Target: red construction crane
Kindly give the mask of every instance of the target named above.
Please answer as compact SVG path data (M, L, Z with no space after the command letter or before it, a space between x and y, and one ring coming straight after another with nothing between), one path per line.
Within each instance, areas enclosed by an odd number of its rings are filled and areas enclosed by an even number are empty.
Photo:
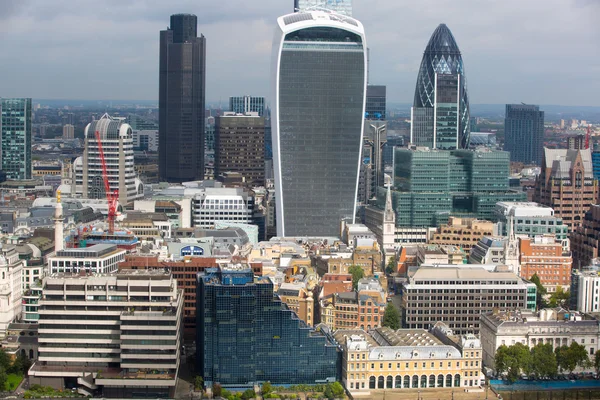
M105 192L108 203L108 225L109 223L108 233L110 234L114 233L114 227L118 197L118 189L111 192L109 183L106 163L103 150L101 141L100 132L96 130L95 135L97 141L99 153L101 161L102 169L102 175L104 184Z
M591 132L590 127L588 124L587 131L585 142L585 149L589 149L590 147L590 140Z

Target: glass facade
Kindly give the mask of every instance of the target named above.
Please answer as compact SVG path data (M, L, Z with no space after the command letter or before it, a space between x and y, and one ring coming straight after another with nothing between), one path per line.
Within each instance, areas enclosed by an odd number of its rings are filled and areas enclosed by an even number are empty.
M401 227L421 227L438 226L447 222L450 215L492 220L496 218L494 207L498 201L526 201L526 193L509 190L509 154L503 151L479 150L421 150L395 149L393 204L396 215L396 226ZM379 188L378 193L378 204L382 209L385 203L386 190Z
M273 293L273 285L269 278L254 278L251 270L207 269L205 273L198 275L197 299L197 356L198 370L208 384L217 383L224 385L250 385L256 382L269 381L274 384L310 384L336 380L339 376L338 369L341 359L341 354L332 338L309 327Z
M31 98L2 98L0 102L1 119L0 122L1 144L1 170L6 174L6 178L12 180L17 180L32 179L31 150L32 142L31 133L32 111Z
M468 148L469 144L470 124L469 105L465 73L461 53L451 32L445 24L440 24L434 32L425 50L418 75L413 106L413 121L414 128L411 127L411 142L418 145L441 149ZM433 110L428 112L422 109Z
M386 86L382 85L367 85L366 101L365 114L365 119L372 120L386 120Z
M159 98L159 175L161 180L172 182L182 182L204 179L205 87L206 42L204 36L197 37L197 16L189 14L177 14L171 16L170 28L160 32Z
M348 16L352 16L352 0L294 0L294 11L308 9L312 7L323 8L334 11L340 14Z
M278 82L276 95L278 111L274 117L273 143L276 153L274 162L278 193L278 231L278 236L338 236L341 219L354 219L362 135L366 79L366 52L362 36L354 32L356 21L352 20L348 30L333 26L323 26L327 20L318 22L320 26L293 30L293 21L289 32L284 35L281 53L275 55L279 60L276 78ZM296 13L293 17L311 14ZM289 15L279 20L286 21Z
M523 162L527 164L531 163L541 165L543 156L544 136L544 111L539 111L539 107L534 105L512 104L507 104L505 116L505 133L504 150L509 152L511 156L511 161Z
M235 97L229 97L229 110L233 112L242 114L252 112L257 112L259 116L264 116L265 106L265 97L241 96Z

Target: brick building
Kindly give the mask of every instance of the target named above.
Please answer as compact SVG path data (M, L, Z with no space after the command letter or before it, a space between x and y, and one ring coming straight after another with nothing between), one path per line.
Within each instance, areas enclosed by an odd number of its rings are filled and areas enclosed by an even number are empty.
M540 278L540 282L551 292L555 290L557 286L561 286L567 290L570 283L572 260L571 252L565 254L561 242L556 240L555 236L551 235L541 235L534 238L520 238L520 276L528 280L535 274Z
M573 260L575 267L580 268L589 265L593 259L599 257L600 239L600 205L592 205L585 215L581 225L574 230L571 234L571 249L573 253Z

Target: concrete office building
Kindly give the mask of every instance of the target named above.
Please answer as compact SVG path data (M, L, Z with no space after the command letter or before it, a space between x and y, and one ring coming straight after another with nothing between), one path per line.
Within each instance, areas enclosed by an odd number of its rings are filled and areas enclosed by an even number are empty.
M555 149L544 148L544 154L541 171L536 181L534 201L552 208L556 217L561 218L571 231L575 230L582 222L591 205L598 202L598 182L593 175L593 167L590 149L577 150Z
M257 112L242 114L238 114L231 112L225 112L224 114L215 118L215 178L226 172L235 172L241 174L249 186L265 186L265 146L264 142L265 134L265 124L264 117L259 116Z
M505 113L504 150L510 153L511 161L522 162L527 164L532 163L539 165L542 163L544 139L544 112L539 110L539 106L522 104L507 104Z
M559 309L544 309L538 312L518 309L486 313L481 316L481 326L480 335L483 351L483 365L488 368L495 369L495 358L496 350L502 345L510 346L517 343L521 343L531 348L539 344L551 344L554 349L563 346L569 346L573 341L585 347L586 351L591 359L598 349L600 326L600 321L594 319L588 320L583 320L581 315L575 314L571 311ZM581 372L586 371L590 372L594 370L590 367L583 369L577 367L576 371Z
M9 324L21 316L22 312L23 280L25 262L21 260L15 246L7 244L3 244L0 249L0 337L3 337Z
M62 138L65 139L74 139L74 126L70 124L67 124L63 126L63 133Z
M561 218L556 216L553 209L547 206L532 202L498 202L495 207L494 212L494 220L498 221L499 229L499 233L507 236L509 219L512 215L514 233L517 235L526 235L532 238L538 235L550 234L555 235L558 240L568 241L569 235L569 230L568 226L564 224Z
M423 266L415 270L409 270L407 282L402 283L403 326L412 329L427 329L439 321L445 323L457 334L479 333L480 326L479 319L481 314L490 312L496 308L503 309L535 309L536 291L535 285L527 282L512 272L491 272L482 267L472 266L455 267L451 266L438 267L432 266Z
M447 388L458 388L477 387L484 384L485 379L481 371L482 359L482 352L480 340L472 334L459 336L453 334L452 330L442 323L437 323L431 330L413 329L400 329L395 331L389 328L378 328L367 332L363 330L337 330L334 336L343 348L342 373L342 382L352 395L371 395L370 390L381 389L397 394L406 389Z
M600 276L597 270L593 271L579 270L573 270L571 276L571 283L570 290L571 296L570 307L583 313L596 313L600 312Z
M117 248L116 244L97 244L89 247L75 248L69 248L57 251L55 255L48 257L48 267L49 273L77 273L82 272L104 274L115 272L118 268L118 263L123 261L125 256L126 251Z
M144 196L143 185L135 175L132 128L121 119L114 118L105 113L99 120L95 120L86 126L84 133L85 141L85 147L82 162L83 171L82 181L84 197L92 199L106 199L102 164L99 149L99 144L95 134L99 131L101 144L105 159L109 185L111 191L118 191L118 200L120 204L125 205Z
M176 14L170 16L170 27L160 32L159 97L159 175L161 180L169 182L182 182L204 179L205 88L206 52L206 40L203 35L197 36L197 16L190 14Z
M251 386L258 382L269 381L273 384L308 384L337 380L340 357L336 344L324 328L319 332L308 326L292 311L273 295L273 284L269 278L255 278L251 270L232 266L224 266L219 269L208 269L198 276L197 293L197 310L203 310L198 313L197 334L197 370L209 387L218 382L223 385Z
M449 217L448 224L439 226L429 242L430 244L457 246L464 250L468 257L472 248L485 236L490 236L496 233L497 228L495 224L490 221L480 220L469 218Z
M339 227L342 220L354 222L356 206L363 139L365 100L367 81L367 46L363 26L358 20L328 11L305 11L278 17L273 49L272 87L273 91L272 128L277 218L277 236L282 237L311 236L339 236Z
M67 388L76 388L79 394L90 397L123 398L174 398L180 359L183 294L169 272L159 271L123 271L112 275L54 274L44 278L41 298L39 302L39 358L29 370L30 384L48 385L58 389Z
M32 159L31 155L32 141L32 111L31 98L0 98L0 170L6 174L6 179L13 180L23 180L32 179Z

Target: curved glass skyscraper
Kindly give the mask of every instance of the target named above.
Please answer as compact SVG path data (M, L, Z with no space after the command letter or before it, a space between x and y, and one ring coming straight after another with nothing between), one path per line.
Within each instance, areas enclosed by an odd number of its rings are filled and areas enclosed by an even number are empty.
M355 19L332 12L313 11L293 13L279 18L273 46L273 82L272 133L276 194L277 236L339 236L341 219L354 220L358 186L367 76L367 48L362 24Z
M425 50L417 79L413 107L411 111L411 143L416 145L442 149L468 148L470 131L469 119L470 114L466 79L462 57L457 44L449 28L444 24L440 24L433 33Z

